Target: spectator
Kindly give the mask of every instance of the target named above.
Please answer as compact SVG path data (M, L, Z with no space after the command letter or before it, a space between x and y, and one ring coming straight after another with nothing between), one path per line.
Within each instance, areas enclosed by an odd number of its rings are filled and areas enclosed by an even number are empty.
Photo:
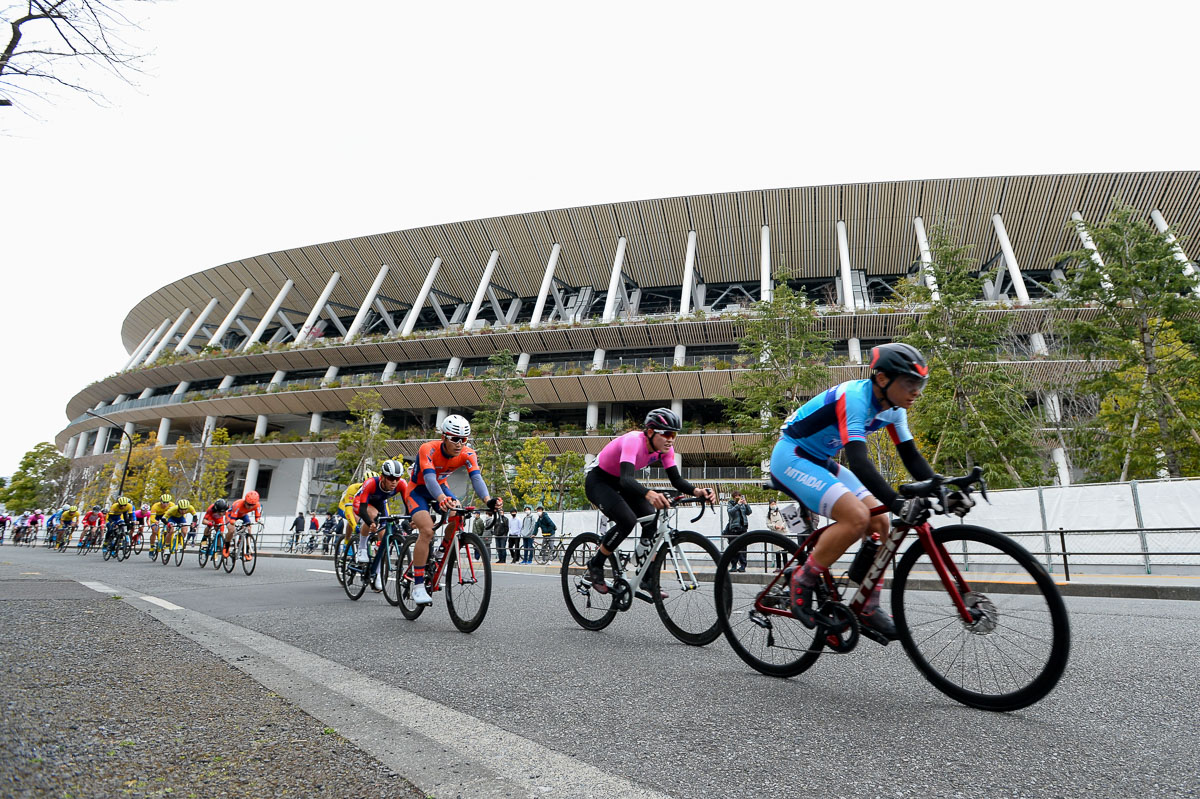
M343 532L344 520L339 517L335 516L333 512L329 511L321 528L321 532L323 536L322 545L322 554L328 554L333 545L332 541L336 535L339 541Z
M727 508L728 520L724 532L726 538L732 539L748 531L748 516L753 512L743 496L739 491L734 491ZM730 572L745 571L747 562L745 550L741 549L737 554L737 558L730 568Z
M537 528L543 537L548 537L553 536L557 529L556 525L542 506L538 506L537 511L538 515L537 520Z
M487 525L491 530L495 543L497 554L497 563L506 563L507 546L507 542L509 527L508 519L502 511L492 510L490 513L492 518L488 520Z
M320 529L320 524L317 517L315 513L313 513L310 520L309 527L310 531L316 531Z
M522 522L517 515L517 511L514 507L511 512L511 516L507 521L509 526L508 533L508 548L511 559L514 564L520 562L520 539L522 528Z
M298 512L291 526L292 533L291 540L291 548L295 548L298 544L301 535L305 527L306 522L303 512Z
M523 564L532 564L534 547L533 543L537 525L538 517L534 514L531 506L526 505L522 522L522 529L521 534L523 546L523 556L520 562Z
M766 516L766 520L768 529L774 532L786 533L786 524L778 507L776 499L770 499ZM776 569L783 568L784 553L781 551L775 551Z

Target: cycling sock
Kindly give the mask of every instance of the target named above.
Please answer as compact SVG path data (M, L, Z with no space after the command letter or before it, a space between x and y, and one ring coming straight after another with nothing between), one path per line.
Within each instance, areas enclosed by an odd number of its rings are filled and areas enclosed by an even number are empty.
M367 551L368 545L368 537L360 534L359 538L359 542L358 546L361 551Z
M603 554L599 552L588 561L588 565L590 569L602 570L606 558Z
M821 565L814 561L810 554L800 572L797 578L798 583L805 586L815 586L824 575L828 573L828 568Z
M414 567L414 584L419 585L423 584L425 579L425 567Z

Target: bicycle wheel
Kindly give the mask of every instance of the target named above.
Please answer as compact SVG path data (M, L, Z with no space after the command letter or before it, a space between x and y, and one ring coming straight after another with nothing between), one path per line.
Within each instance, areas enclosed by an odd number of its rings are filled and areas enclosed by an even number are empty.
M197 552L199 566L202 570L207 564L210 556L210 549L212 543L209 537L205 536L200 543Z
M133 537L133 548L134 554L139 555L143 552L145 536L140 532Z
M573 538L567 548L560 571L562 590L568 611L578 624L587 630L600 630L610 625L618 612L613 591L602 594L590 588L584 581L585 564L598 552L600 537L594 533L583 533ZM618 567L615 555L610 555L605 564L605 579L611 589Z
M409 620L414 620L420 616L426 606L417 604L412 596L414 586L412 568L413 549L418 539L418 535L414 533L404 538L401 542L392 562L389 566L390 573L397 585L398 607L404 617ZM427 578L432 577L432 573L427 571Z
M244 537L241 555L241 563L243 571L246 576L252 575L255 569L257 561L257 554L256 539L253 534L247 533Z
M349 550L349 543L344 544L339 540L335 548L333 557L335 577L340 585L344 585L345 581L345 567L346 555Z
M238 551L241 545L241 533L234 536L229 546L227 555L223 554L221 566L226 573L232 573L236 565L238 557Z
M119 556L119 560L123 561L129 558L132 552L132 544L129 535L125 534L122 538Z
M185 552L185 536L181 533L176 533L172 545L172 549L174 553L175 566L180 566L183 560Z
M469 532L462 532L459 536L455 550L451 552L447 560L445 582L447 608L452 621L461 632L470 633L480 626L488 610L492 586L490 558L479 535Z
M695 646L704 646L716 640L721 633L715 599L715 579L720 553L710 540L693 531L677 531L672 535L673 546L664 546L660 548L646 577L647 585L659 616L669 632L684 643ZM662 599L663 590L669 595Z
M784 563L799 549L795 541L779 533L760 530L746 533L731 541L718 562L715 595L721 600L716 603L721 630L737 655L752 668L766 675L786 678L802 673L818 659L824 643L817 630L804 627L790 612L790 588L782 575L776 580L776 554L781 555ZM732 563L740 562L742 554L746 556L749 570L734 577L730 571ZM763 612L756 607L756 602L768 610L778 610L784 613Z
M403 546L402 539L397 535L387 535L387 549L385 557L381 560L381 565L385 599L391 606L399 606L401 581L398 573L394 570L401 557L401 550Z
M939 690L962 704L985 710L1010 711L1026 707L1045 697L1059 681L1067 664L1070 645L1069 619L1061 595L1050 577L1029 552L1010 538L990 530L970 525L956 525L934 530L935 541L943 547L942 557L954 566L971 589L962 598L977 620L965 624L940 581L929 556L919 541L912 544L898 564L892 589L892 609L902 645L915 666Z
M367 570L370 564L359 564L356 559L357 553L357 543L352 543L346 550L345 579L342 584L345 592L349 598L356 601L362 596L366 589L368 579Z
M549 562L554 551L554 547L548 538L535 550L534 559L537 564L541 565L545 565Z
M101 548L102 559L106 562L113 556L114 552L111 543L107 540L105 540Z

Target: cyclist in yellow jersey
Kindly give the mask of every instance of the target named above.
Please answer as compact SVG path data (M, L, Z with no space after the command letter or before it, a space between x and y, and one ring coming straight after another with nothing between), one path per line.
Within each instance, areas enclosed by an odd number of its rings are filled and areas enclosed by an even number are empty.
M59 549L65 548L69 543L75 526L79 519L79 511L77 505L72 505L61 513L60 520L62 528L60 532L62 538Z
M168 510L172 507L173 501L172 495L165 493L160 496L159 501L151 505L150 509L151 529L151 535L149 543L150 547L154 546L157 538L157 534L159 526L165 520L165 516Z
M118 521L125 521L128 531L132 532L135 519L134 513L135 507L131 499L121 495L111 506L108 512L107 534L111 534L115 527Z
M189 541L194 538L195 532L192 522L194 517L194 510L189 500L181 499L168 508L163 515L163 520L181 530L186 528Z

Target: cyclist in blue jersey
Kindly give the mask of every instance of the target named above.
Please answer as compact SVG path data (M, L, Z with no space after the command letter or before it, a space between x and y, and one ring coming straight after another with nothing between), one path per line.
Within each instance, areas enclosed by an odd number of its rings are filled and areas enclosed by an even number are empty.
M882 506L908 520L917 520L928 507L927 499L905 500L889 485L870 460L866 440L868 434L886 427L906 469L917 481L932 477L934 472L917 449L907 423L907 411L921 395L928 376L928 367L919 350L901 342L873 347L870 360L871 378L845 382L812 398L790 415L784 424L770 461L771 482L811 510L833 520L803 565L791 574L793 613L808 628L816 626L813 589L832 564L856 541L874 533L886 537L890 523L885 513L872 514L871 509ZM859 619L865 635L885 644L897 637L892 617L878 607L882 579L873 588ZM947 511L965 513L967 498L954 491ZM848 467L832 460L844 448Z

